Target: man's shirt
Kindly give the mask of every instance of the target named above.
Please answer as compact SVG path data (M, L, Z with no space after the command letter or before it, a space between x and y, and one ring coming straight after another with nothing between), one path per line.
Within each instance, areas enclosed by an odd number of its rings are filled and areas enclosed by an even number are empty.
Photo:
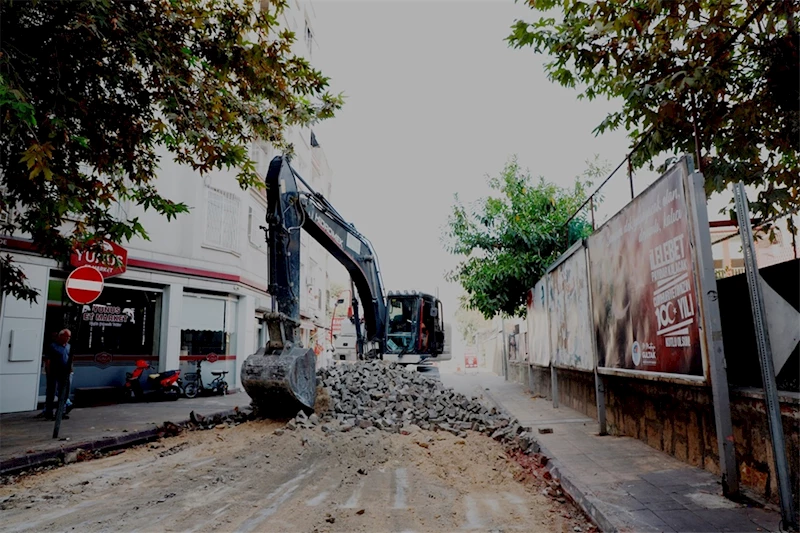
M70 348L70 344L63 345L63 346L56 342L54 342L49 345L47 356L52 369L57 372L63 372L67 370Z

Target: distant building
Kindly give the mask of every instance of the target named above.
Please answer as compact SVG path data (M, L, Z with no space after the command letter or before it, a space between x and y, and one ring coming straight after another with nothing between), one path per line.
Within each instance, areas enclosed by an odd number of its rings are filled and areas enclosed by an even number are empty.
M742 243L736 222L728 220L710 222L710 230L715 272L717 279L740 274L745 271ZM790 260L797 257L796 242L789 231L785 220L780 220L773 226L775 238L771 239L769 231L754 231L757 264L761 268Z

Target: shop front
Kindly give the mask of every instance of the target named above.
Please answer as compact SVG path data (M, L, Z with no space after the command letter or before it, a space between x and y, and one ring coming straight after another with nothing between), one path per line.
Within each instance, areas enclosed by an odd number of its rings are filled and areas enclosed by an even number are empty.
M234 354L236 323L237 299L229 295L206 292L197 292L185 290L183 294L181 329L180 365L183 376L188 380L195 379L187 376L197 372L197 362L201 363L202 382L207 386L214 378L211 371L226 371L230 373L224 377L232 389L235 379L237 354Z
M92 304L80 305L70 301L65 292L65 278L59 273L52 273L48 284L44 334L44 345L48 345L62 328L69 328L72 333L71 342L74 364L73 390L124 386L127 372L132 372L137 360L144 360L157 369L159 365L159 343L162 306L162 292L161 288L111 283L106 283L101 296ZM44 399L46 380L43 371L39 386L40 400Z
M13 258L22 268L30 284L41 295L34 304L10 298L0 299L0 412L34 411L45 400L46 380L42 360L44 351L61 329L68 328L72 333L71 344L74 361L73 398L78 403L109 403L118 401L117 389L124 385L127 372L132 372L137 360L143 360L159 371L180 369L182 381L197 370L196 362L202 361L202 380L207 384L213 380L213 371L228 371L226 378L231 392L241 389L239 371L245 358L267 342L268 336L262 314L272 308L271 301L262 288L229 274L172 264L131 258L127 270L106 279L100 297L90 304L80 305L70 301L65 289L69 268L35 254L17 252ZM0 247L25 246L30 247L30 242L22 240L0 239Z

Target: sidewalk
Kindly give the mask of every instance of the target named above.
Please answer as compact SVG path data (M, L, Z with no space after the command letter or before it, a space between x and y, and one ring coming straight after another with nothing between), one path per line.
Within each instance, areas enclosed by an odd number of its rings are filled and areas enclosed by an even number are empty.
M180 424L188 421L191 410L202 415L226 414L232 412L235 407L242 409L249 407L250 399L246 393L241 392L228 395L189 399L183 398L176 401L142 402L73 409L68 420L62 420L58 439L52 439L54 422L35 417L39 411L4 414L0 415L0 474L10 473L21 468L41 465L62 458L65 454L81 448L85 450L98 450L119 447L156 438L165 421Z
M723 497L719 478L704 470L690 466L633 438L597 435L597 421L567 407L553 408L551 401L531 397L523 385L507 381L493 373L441 374L445 385L467 395L483 395L518 419L522 425L532 427L553 476L559 479L564 490L594 519L604 532L736 532L779 531L780 513L768 510L740 505ZM540 434L537 428L552 428L552 433Z

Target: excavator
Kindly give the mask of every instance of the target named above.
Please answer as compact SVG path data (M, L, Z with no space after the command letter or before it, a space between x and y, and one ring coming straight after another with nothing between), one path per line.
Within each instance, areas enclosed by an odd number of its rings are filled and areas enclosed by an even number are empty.
M345 267L357 292L352 293L358 359L376 359L406 365L415 365L423 372L431 363L450 359L450 325L444 323L442 303L436 296L416 291L390 292L385 296L377 257L369 240L344 219L323 195L314 191L291 165L287 156L281 154L270 162L266 178L267 213L265 231L268 248L268 290L272 297L272 310L264 316L269 336L267 344L245 360L241 370L241 381L258 415L272 418L291 415L301 410L312 412L316 399L316 356L313 349L303 347L299 341L300 229L304 230ZM363 332L359 313L359 298L363 308ZM305 187L301 190L298 181Z

